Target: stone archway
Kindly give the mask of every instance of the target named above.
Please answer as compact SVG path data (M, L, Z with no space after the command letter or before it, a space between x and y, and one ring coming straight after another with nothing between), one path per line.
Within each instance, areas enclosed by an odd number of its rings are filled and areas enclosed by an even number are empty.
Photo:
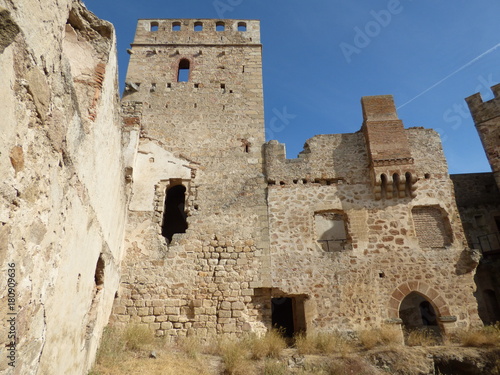
M416 292L427 300L432 305L439 322L439 318L444 316L449 317L450 313L449 308L441 295L434 289L425 283L416 281L409 281L411 282L406 282L398 286L391 296L388 306L388 315L389 319L399 319L400 309L403 299L411 293Z

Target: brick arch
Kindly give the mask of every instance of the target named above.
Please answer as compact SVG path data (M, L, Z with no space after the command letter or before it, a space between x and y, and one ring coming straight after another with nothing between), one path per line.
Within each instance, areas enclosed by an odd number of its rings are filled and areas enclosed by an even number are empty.
M425 283L416 281L409 281L398 286L392 294L388 306L389 319L395 319L399 318L399 310L401 303L406 296L413 292L415 292L421 295L429 301L435 310L438 317L441 316L447 316L451 315L448 307L445 301L437 291Z

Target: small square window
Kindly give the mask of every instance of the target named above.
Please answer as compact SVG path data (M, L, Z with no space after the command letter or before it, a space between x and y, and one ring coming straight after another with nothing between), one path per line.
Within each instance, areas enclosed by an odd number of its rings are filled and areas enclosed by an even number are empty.
M242 32L246 32L247 30L247 24L244 22L239 22L237 27L238 29L238 31Z
M216 25L216 31L220 32L225 31L225 26L224 22L217 22Z
M181 23L179 22L173 22L172 25L172 31L180 31L181 29Z
M203 26L202 22L195 22L194 27L194 31L197 31L198 32L203 30Z

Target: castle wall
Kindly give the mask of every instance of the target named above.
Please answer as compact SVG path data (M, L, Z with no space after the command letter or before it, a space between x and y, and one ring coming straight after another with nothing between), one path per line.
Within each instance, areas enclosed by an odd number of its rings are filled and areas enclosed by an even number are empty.
M438 133L424 128L405 129L397 114L391 95L362 98L364 123L359 133L322 135L311 138L297 159L286 159L284 146L273 140L264 145L261 57L257 21L225 20L226 30L216 31L216 20L139 20L122 103L127 175L132 195L128 210L126 242L127 253L119 296L114 307L113 321L120 324L139 323L154 329L158 335L181 336L196 332L200 334L262 332L276 324L290 325L287 335L305 330L353 330L380 327L387 323L406 324L407 305L424 298L436 312L439 326L447 332L480 324L473 294L475 261L467 246ZM175 231L169 228L169 214L181 210ZM171 191L183 191L175 207L168 204ZM236 30L245 21L248 31ZM418 316L419 306L412 306Z
M284 160L283 146L272 140L266 145L267 177L270 182L268 196L270 221L272 285L276 296L306 295L309 299L306 316L308 328L353 330L379 326L398 317L401 297L414 289L432 301L445 321L448 315L456 317L456 322L442 323L446 331L478 322L473 295L473 272L463 270L461 257L466 245L453 195L453 187L446 170L446 162L440 146L439 136L432 130L417 128L404 130L414 159L413 167L418 177L415 199L410 197L375 200L369 172L369 158L363 133L315 136L306 142L306 149L296 160ZM340 246L333 239L326 244L318 227L317 216L329 212L344 216L346 228L346 235ZM425 208L441 214L438 218L426 214ZM443 232L433 231L438 223L443 223ZM437 237L444 237L440 245L433 245Z
M500 266L500 261L498 257L500 253L500 235L498 226L500 222L500 196L493 173L480 173L476 174L451 175L455 188L457 203L464 229L470 247L476 249L477 253L483 255L475 276L475 281L477 288L474 294L478 302L478 313L484 324L490 324L500 320L500 279L498 275L498 270Z
M125 218L126 195L121 152L121 130L118 126L117 68L114 31L110 24L98 19L84 8L80 2L63 0L58 2L21 0L14 3L0 0L0 54L2 117L0 124L0 171L3 177L0 183L0 262L1 266L0 293L1 337L4 345L10 330L6 317L15 317L16 339L16 354L15 367L9 366L4 349L0 363L0 372L8 374L85 374L93 362L102 331L108 320L118 283ZM15 273L15 302L8 304L7 273Z

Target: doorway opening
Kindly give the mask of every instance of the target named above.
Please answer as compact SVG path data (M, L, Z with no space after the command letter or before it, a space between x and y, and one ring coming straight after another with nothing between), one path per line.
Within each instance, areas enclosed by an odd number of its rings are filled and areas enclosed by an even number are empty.
M272 298L271 301L272 327L280 331L283 336L289 340L290 345L294 336L305 332L306 328L304 302L306 298L305 296L289 296L287 297Z
M430 302L423 296L415 292L412 292L405 297L401 303L399 314L403 322L403 326L405 330L405 340L411 331L419 330L423 330L435 336L438 340L442 339L441 329L438 322L438 317L434 308Z

